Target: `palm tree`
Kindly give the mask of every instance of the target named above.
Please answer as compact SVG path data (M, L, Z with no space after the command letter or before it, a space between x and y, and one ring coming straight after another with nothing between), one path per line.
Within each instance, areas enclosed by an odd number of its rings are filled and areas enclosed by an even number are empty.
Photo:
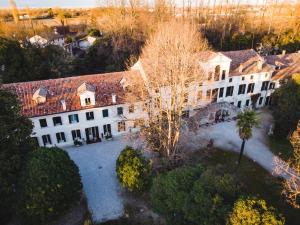
M241 138L242 142L242 143L239 156L237 168L239 167L243 155L245 144L245 142L251 138L252 136L252 129L253 127L257 127L258 129L260 121L257 116L258 114L253 110L246 110L238 115L237 119L237 123L236 125L238 129L239 137Z

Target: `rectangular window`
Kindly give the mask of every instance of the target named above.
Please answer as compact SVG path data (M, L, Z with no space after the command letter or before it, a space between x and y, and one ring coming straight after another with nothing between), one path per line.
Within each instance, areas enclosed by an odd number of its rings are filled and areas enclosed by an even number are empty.
M273 82L271 82L269 86L270 91L271 89L275 89L275 83Z
M246 86L246 84L241 84L243 85L239 85L238 95L243 94L245 94Z
M213 74L214 73L210 72L208 74L208 81L211 81L212 79Z
M54 126L61 125L62 125L62 122L61 117L53 117L53 122Z
M89 120L94 120L94 114L91 110L91 112L86 112L86 119Z
M66 140L64 132L58 132L60 133L56 133L57 143L66 142Z
M272 100L270 96L268 96L266 97L265 106L271 105L271 100Z
M129 113L134 113L134 109L135 110L133 103L132 105L130 105L128 109Z
M42 138L44 146L49 145L51 145L52 144L50 135L48 134L46 135L42 135Z
M259 100L259 105L261 105L263 101L263 97L260 97Z
M188 93L184 93L184 103L188 103Z
M238 101L237 107L240 108L241 108L241 101Z
M250 99L246 100L245 106L249 106L250 100L248 100Z
M198 91L198 97L197 95L198 101L202 99L202 91Z
M85 103L86 105L90 105L91 103L91 99L89 98L85 98Z
M160 99L158 98L154 98L154 107L157 108L160 106Z
M118 132L122 132L127 130L126 129L125 121L120 121L122 122L118 122Z
M103 111L102 109L102 114L103 118L108 117L109 117L109 114L108 109L104 109Z
M123 107L118 107L117 110L117 114L119 115L123 115Z
M68 116L69 120L70 125L71 124L80 122L79 121L78 114L72 114Z
M220 69L221 71L220 65L219 65L215 67L215 71L214 78L215 81L219 81L220 73Z
M261 91L268 90L269 82L270 81L263 81L262 84Z
M112 135L111 132L111 124L105 124L104 126L103 124L103 129L105 137L106 136L111 136Z
M222 98L223 96L224 88L222 88L224 87L220 88L219 93L219 98Z
M228 88L227 86L226 93L226 97L234 95L233 94L234 86L229 86Z
M98 126L94 126L96 127L90 127L85 129L86 137L86 139L88 143L93 142L99 141L99 139L100 139Z
M248 83L247 93L253 93L254 89L254 85L256 85L254 83L250 83L249 85Z
M144 103L143 106L143 111L147 111L148 109L148 103Z
M45 119L41 119L39 120L41 128L46 127L47 127L47 120Z
M214 89L212 91L212 102L216 102L218 97L218 88Z
M226 70L222 70L222 78L220 79L225 80L226 74Z
M189 110L184 110L186 111L182 111L182 118L189 118Z
M73 130L71 131L73 140L77 139L81 139L81 132L78 128L78 130Z
M206 91L206 99L209 100L210 100L211 94L211 89L210 89Z

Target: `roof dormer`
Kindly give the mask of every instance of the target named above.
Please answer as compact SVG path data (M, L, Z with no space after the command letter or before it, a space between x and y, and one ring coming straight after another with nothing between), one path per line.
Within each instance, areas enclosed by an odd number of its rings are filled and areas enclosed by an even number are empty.
M81 106L85 107L87 106L91 106L95 105L95 87L92 85L85 82L84 81L77 89L77 94L79 95L80 99Z
M259 57L258 61L257 59L257 66L258 70L262 70L264 62L264 61L262 57Z
M47 98L47 94L48 92L46 88L42 87L41 87L37 89L33 95L32 99L38 104L40 104L45 103Z
M120 85L123 89L124 90L126 90L130 85L127 80L127 79L123 77L120 81L120 83L119 81Z
M86 92L91 92L95 93L95 89L94 86L85 82L81 84L77 89L77 93L80 94Z

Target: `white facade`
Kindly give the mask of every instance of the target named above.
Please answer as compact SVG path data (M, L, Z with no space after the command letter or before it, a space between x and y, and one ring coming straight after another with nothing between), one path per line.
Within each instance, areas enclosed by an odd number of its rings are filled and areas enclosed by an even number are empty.
M138 118L142 119L146 117L146 113L143 109L143 103L136 103L133 111L129 112L129 107L132 110L132 105L131 107L125 104L119 105L115 105L106 107L92 108L87 108L77 111L67 112L63 113L44 116L30 118L34 124L33 135L37 140L39 145L48 147L53 146L65 146L74 144L74 139L72 135L72 130L80 130L81 140L87 141L86 128L97 127L98 131L99 138L103 141L105 140L105 133L104 129L109 129L108 127L110 126L110 131L112 136L117 136L128 132L132 132L136 131L137 127L134 121ZM77 114L79 122L71 122L69 116ZM61 124L54 125L53 117L61 117ZM65 141L63 140L59 141L56 134L60 133L62 132L64 133ZM51 143L44 143L45 135L49 135L50 137ZM88 112L93 112L93 119L88 120L86 113L90 113ZM46 120L47 126L43 127L42 128L40 120ZM123 114L118 113L118 108L122 108ZM105 115L105 109L108 113L108 116ZM124 126L120 123L125 123L125 128Z
M89 142L99 141L103 141L108 133L114 136L137 130L137 125L134 123L139 119L147 119L147 113L144 109L144 102L135 103L133 111L133 106L128 104L116 105L116 95L111 93L112 105L105 107L95 107L95 89L84 83L77 88L77 92L82 109L77 111L65 112L62 113L31 118L34 124L33 134L40 146L58 146L73 145L76 138ZM190 84L188 88L188 99L186 108L191 116L198 114L198 109L202 109L212 103L227 102L241 109L254 107L250 96L259 94L255 107L262 107L270 104L270 96L274 89L279 88L279 81L272 80L273 69L265 71L261 69L263 62L257 61L255 70L259 72L243 74L243 67L239 68L239 75L232 75L230 69L232 60L219 52L211 60L198 62L204 71L205 79ZM142 62L138 61L132 68L132 70L138 70L147 88L147 75L143 69ZM215 120L216 115L216 111L214 115L210 114L208 119L203 119L204 123ZM165 92L166 99L168 99L168 88L163 86L159 92ZM155 95L156 90L148 90L149 94ZM70 120L76 118L74 123ZM62 101L62 107L65 107ZM56 120L56 125L53 121ZM74 114L78 115L72 117ZM78 123L76 120L78 116Z
M92 46L95 42L97 39L97 38L89 36L88 36L83 39L78 41L78 47L81 49L86 50Z
M270 96L274 89L278 87L279 83L272 80L272 75L273 71L243 74L241 70L241 75L235 76L237 75L229 76L230 64L231 60L225 56L226 57L218 55L218 56L209 61L205 63L201 63L202 68L205 70L206 78L205 80L207 80L210 72L211 81L205 81L201 87L199 91L202 91L202 97L201 106L205 106L208 102L222 102L226 101L240 108L251 107L252 103L251 100L251 96L256 94L260 94L255 107L262 107L269 104ZM215 72L217 66L219 66L219 73L217 79ZM228 90L230 86L233 87L233 91ZM241 91L239 91L241 84L245 87L241 87ZM257 67L262 67L258 62ZM252 88L248 86L254 85L255 86ZM216 90L214 95L213 90ZM265 87L262 87L264 83Z

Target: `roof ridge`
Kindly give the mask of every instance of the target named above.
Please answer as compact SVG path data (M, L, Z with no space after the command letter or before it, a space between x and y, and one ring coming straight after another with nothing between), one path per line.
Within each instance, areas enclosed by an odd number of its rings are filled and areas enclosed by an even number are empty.
M70 76L58 78L54 78L42 80L38 80L28 81L19 82L7 83L1 85L4 86L10 86L16 84L20 85L23 84L33 83L38 82L57 81L69 79L73 80L76 79L85 77L102 76L110 76L114 74L120 74L125 73L125 74L130 72L131 73L134 71L118 71L116 72L110 72L104 73L90 74L75 76Z

